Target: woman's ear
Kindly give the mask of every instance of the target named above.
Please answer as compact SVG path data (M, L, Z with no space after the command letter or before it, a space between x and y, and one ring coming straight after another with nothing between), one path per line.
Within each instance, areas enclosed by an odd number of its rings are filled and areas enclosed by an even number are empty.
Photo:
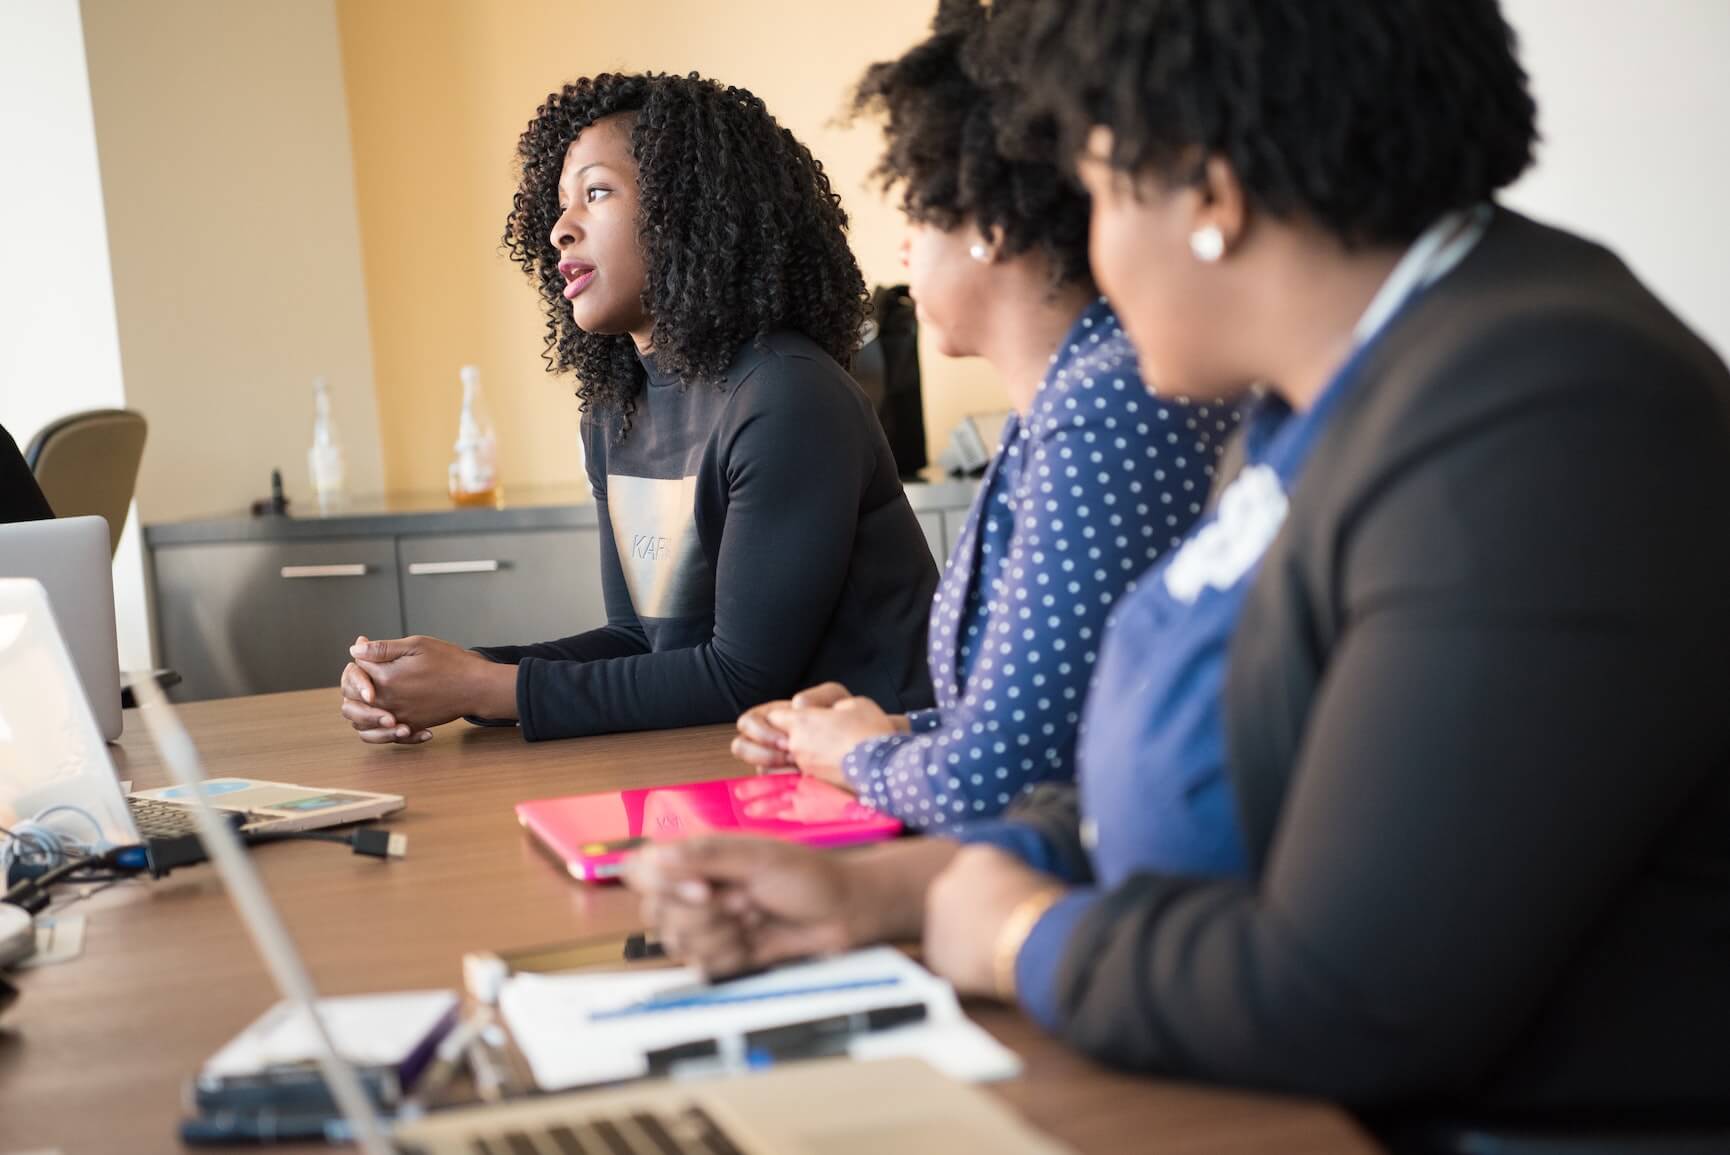
M969 254L972 259L982 264L988 265L996 263L1000 259L1003 243L1003 232L1000 227L994 226L987 230L976 231L975 240L970 244Z
M1247 222L1247 207L1244 189L1228 161L1217 154L1208 156L1200 167L1194 188L1190 243L1193 256L1204 263L1216 263L1241 243Z

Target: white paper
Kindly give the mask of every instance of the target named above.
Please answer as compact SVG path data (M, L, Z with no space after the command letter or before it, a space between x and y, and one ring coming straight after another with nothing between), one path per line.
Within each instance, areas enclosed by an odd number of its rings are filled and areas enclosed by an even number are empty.
M454 1008L458 995L452 990L432 990L324 998L319 1000L320 1013L340 1055L358 1066L394 1066L401 1063ZM256 1073L268 1067L315 1061L320 1048L307 1015L293 1011L287 1002L279 1002L222 1048L204 1067L202 1075L213 1078Z
M624 973L513 976L504 986L499 1005L515 1041L543 1091L645 1076L648 1052L704 1039L734 1037L750 1031L915 1002L927 1006L926 1022L860 1037L849 1050L856 1058L921 1057L954 1078L974 1081L1011 1077L1020 1071L1018 1058L963 1015L951 987L894 948L880 947L780 969L764 975L723 985L729 995L763 994L762 1000L595 1019L596 1015L701 982L690 968ZM804 987L830 986L890 978L894 984L818 993L775 994Z

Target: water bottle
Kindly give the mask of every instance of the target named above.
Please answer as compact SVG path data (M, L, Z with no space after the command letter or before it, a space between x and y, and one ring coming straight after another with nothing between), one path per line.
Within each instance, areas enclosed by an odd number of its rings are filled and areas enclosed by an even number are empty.
M314 380L315 419L312 445L308 452L308 463L311 486L320 509L327 510L341 505L346 496L346 474L343 453L338 440L331 408L331 400L326 377L320 376Z
M461 506L498 506L502 497L497 472L495 432L482 395L478 369L472 365L465 365L459 370L464 391L457 439L454 445L454 457L449 467L449 492L454 502Z

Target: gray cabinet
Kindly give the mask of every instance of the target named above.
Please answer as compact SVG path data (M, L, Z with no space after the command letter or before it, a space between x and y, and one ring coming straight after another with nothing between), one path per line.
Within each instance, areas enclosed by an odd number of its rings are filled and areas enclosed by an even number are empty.
M186 700L336 686L349 646L358 634L383 638L425 633L465 646L532 642L570 635L605 623L597 530L590 528L307 541L160 545L152 549L160 659L185 679L174 696Z
M403 623L394 537L294 542L250 542L160 546L153 550L158 646L162 663L182 674L176 696L184 700L262 693L336 685L350 645L357 635L397 636Z
M928 544L940 570L944 567L953 553L969 512L967 509L951 509L940 511L928 511L919 513L918 518Z
M943 567L947 554L945 538L945 514L940 511L927 511L916 514L931 553L939 568Z
M531 643L572 635L606 623L600 580L600 545L596 529L580 529L443 535L399 538L398 545L405 633L436 636L464 646Z
M518 494L524 504L503 508L451 508L443 495L401 495L293 517L231 517L145 526L145 540L151 558L159 660L185 679L173 696L191 700L324 687L334 692L353 638L425 634L465 646L538 642L579 633L606 622L600 575L601 526L585 491ZM942 565L963 523L976 486L972 481L940 480L908 486L908 495L932 554Z

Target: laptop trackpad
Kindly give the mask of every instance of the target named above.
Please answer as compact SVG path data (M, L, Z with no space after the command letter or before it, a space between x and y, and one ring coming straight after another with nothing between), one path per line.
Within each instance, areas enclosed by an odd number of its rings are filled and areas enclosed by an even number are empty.
M953 1155L978 1152L994 1155L1050 1155L1065 1149L1028 1128L1007 1106L975 1087L952 1081L917 1059L863 1061L824 1059L778 1067L771 1078L731 1080L714 1084L713 1112L718 1122L737 1122L739 1134L757 1141L739 1144L744 1150L839 1155Z

